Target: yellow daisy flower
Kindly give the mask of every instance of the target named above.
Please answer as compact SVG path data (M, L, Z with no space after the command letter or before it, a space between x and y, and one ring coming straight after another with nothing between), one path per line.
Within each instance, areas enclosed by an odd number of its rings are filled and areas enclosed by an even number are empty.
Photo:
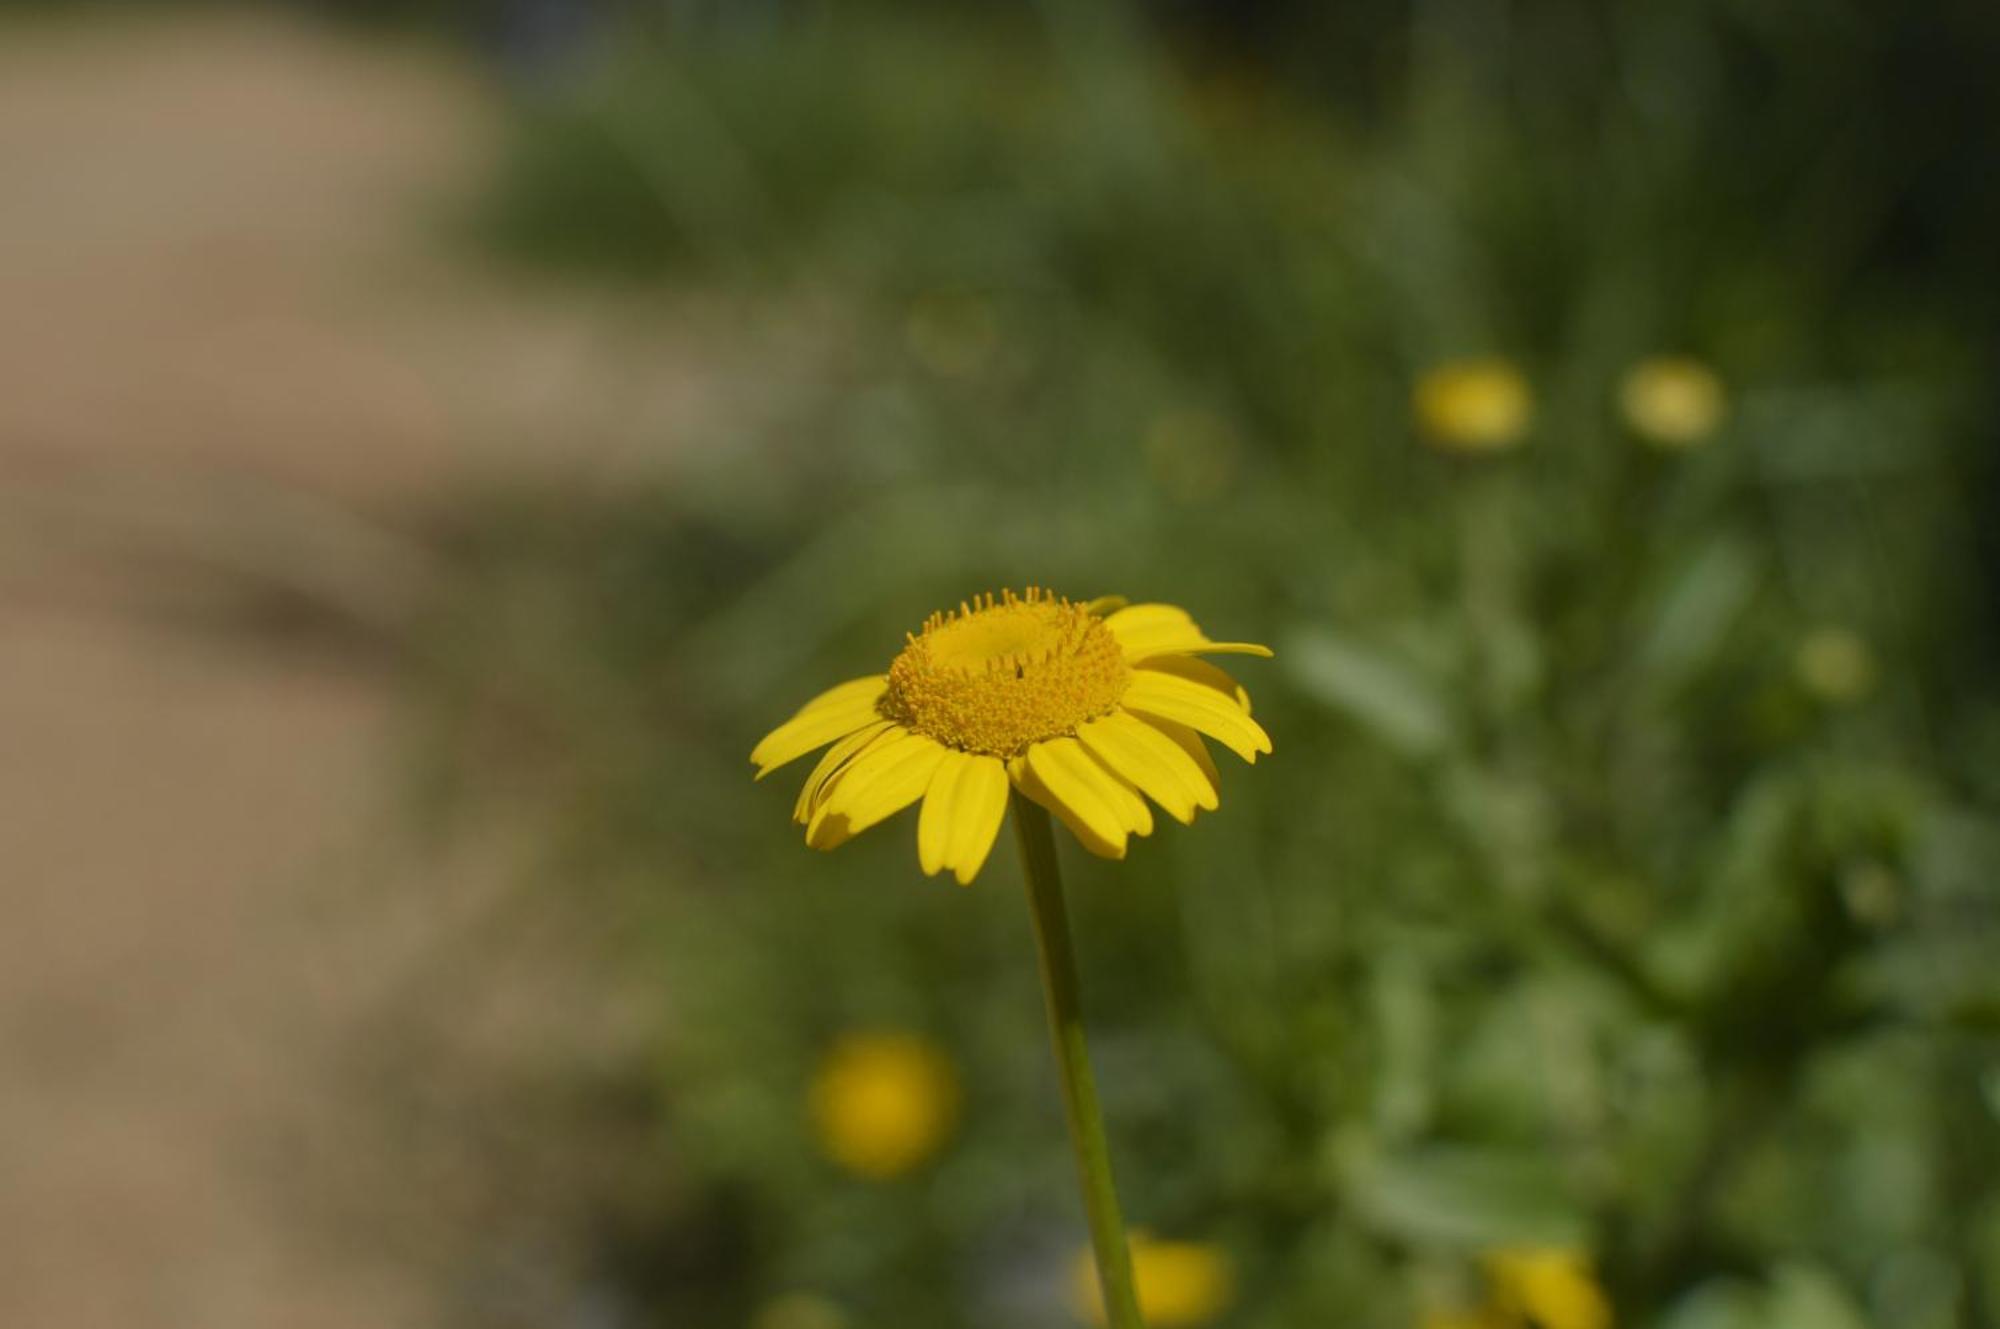
M1488 453L1509 450L1524 438L1534 413L1534 392L1514 364L1496 356L1449 361L1431 368L1420 377L1413 391L1412 406L1425 438L1441 450L1463 453Z
M821 693L761 741L750 755L760 777L819 748L828 748L799 794L793 813L814 848L830 849L921 799L917 833L920 865L928 875L947 869L968 884L983 864L1003 821L1010 786L1059 817L1089 851L1122 859L1129 836L1153 831L1147 797L1184 824L1219 805L1219 776L1202 739L1207 735L1249 761L1272 750L1267 732L1251 717L1248 695L1229 675L1198 657L1219 652L1270 656L1261 644L1211 641L1184 608L1163 604L1128 605L1116 596L1081 604L1032 587L1023 594L986 595L928 618L883 673L852 680Z
M924 1162L945 1143L957 1121L960 1098L958 1080L949 1058L930 1042L914 1034L889 1031L848 1034L837 1042L821 1065L811 1087L811 1109L820 1144L827 1156L851 1173L877 1180L893 1179Z
M1719 427L1727 411L1726 393L1720 378L1703 362L1687 356L1656 356L1637 363L1623 376L1619 389L1619 405L1628 424L1641 438L1662 449L1687 449L1702 443Z

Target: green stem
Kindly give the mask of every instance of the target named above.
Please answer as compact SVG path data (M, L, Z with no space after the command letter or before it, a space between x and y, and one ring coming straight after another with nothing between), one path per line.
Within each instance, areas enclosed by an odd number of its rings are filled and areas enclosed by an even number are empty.
M1049 815L1043 808L1016 791L1012 795L1013 818L1035 926L1053 1044L1108 1323L1111 1329L1143 1329L1123 1223L1113 1181L1103 1120L1087 1052L1075 963Z

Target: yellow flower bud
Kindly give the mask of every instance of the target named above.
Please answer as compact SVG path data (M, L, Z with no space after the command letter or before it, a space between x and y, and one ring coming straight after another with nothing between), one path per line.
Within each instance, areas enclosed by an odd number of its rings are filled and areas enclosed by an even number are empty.
M1521 442L1533 415L1533 393L1523 376L1510 362L1496 357L1452 361L1432 368L1419 379L1412 398L1417 421L1427 439L1442 450L1465 453L1487 453L1507 450Z
M1686 449L1702 443L1718 428L1726 412L1726 395L1719 377L1704 363L1687 356L1656 356L1637 363L1623 376L1618 401L1626 422L1643 440L1663 449Z
M1128 1238L1139 1305L1146 1323L1154 1329L1179 1329L1208 1323L1227 1309L1234 1299L1234 1269L1226 1252L1211 1243L1155 1240L1135 1231ZM1089 1249L1078 1254L1073 1269L1073 1302L1080 1317L1100 1325L1106 1323L1098 1275Z
M811 1112L822 1149L837 1164L858 1175L879 1181L894 1178L922 1164L942 1146L956 1124L960 1097L957 1078L948 1058L928 1041L912 1033L870 1032L843 1036L824 1060L811 1088Z
M1563 1248L1521 1247L1496 1250L1487 1254L1484 1261L1496 1308L1512 1320L1525 1319L1541 1329L1611 1329L1613 1319L1610 1304L1594 1276L1586 1253Z
M1860 700L1872 690L1878 672L1874 653L1867 640L1845 627L1827 626L1812 631L1800 642L1795 659L1795 670L1802 685L1821 700L1836 704L1851 704Z

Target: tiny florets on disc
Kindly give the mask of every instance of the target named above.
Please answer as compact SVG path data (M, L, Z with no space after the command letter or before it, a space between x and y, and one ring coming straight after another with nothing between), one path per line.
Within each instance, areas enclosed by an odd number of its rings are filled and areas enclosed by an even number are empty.
M1034 587L1023 594L987 595L928 619L892 663L880 711L886 716L953 749L1011 759L1036 742L1073 733L1079 725L1115 710L1131 677L1120 644L1102 621L1083 607Z

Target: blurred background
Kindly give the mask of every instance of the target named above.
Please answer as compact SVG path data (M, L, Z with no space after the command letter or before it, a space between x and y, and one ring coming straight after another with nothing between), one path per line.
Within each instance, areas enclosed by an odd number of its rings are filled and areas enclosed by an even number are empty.
M795 780L750 783L749 746L822 686L877 669L929 611L1002 585L1181 602L1218 637L1270 641L1278 657L1239 668L1277 747L1192 831L1168 823L1117 866L1065 851L1096 1057L1151 1322L1274 1329L1973 1329L2000 1324L2000 468L2000 10L1983 3L1790 7L1750 0L1200 0L1012 5L781 0L381 0L353 5L0 4L0 1322L10 1326L1004 1329L1091 1323L1081 1224L1011 844L969 890L919 875L910 816L822 856L787 821Z

